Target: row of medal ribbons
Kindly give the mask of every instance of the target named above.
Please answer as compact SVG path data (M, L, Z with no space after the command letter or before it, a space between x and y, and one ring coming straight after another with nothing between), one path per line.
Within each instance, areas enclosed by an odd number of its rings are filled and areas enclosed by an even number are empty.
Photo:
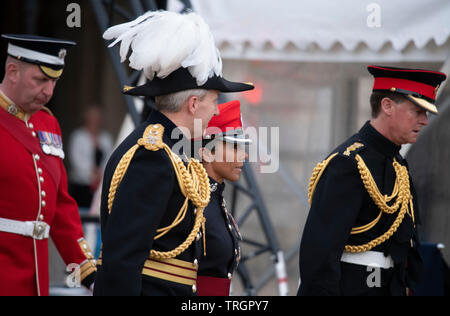
M60 135L48 132L39 131L38 133L42 149L45 154L50 155L56 156L62 159L64 159L65 155L63 149L62 139Z

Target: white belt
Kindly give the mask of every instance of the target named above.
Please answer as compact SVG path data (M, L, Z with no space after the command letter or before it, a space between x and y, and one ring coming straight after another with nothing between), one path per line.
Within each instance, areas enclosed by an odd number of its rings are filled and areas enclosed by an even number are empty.
M3 232L18 234L23 236L30 237L34 239L41 240L49 238L50 227L47 223L39 221L25 221L25 222L6 219L0 217L0 231Z
M356 253L344 252L341 258L341 262L343 262L360 265L388 269L394 267L394 262L391 256L385 257L382 252L368 251L360 253Z

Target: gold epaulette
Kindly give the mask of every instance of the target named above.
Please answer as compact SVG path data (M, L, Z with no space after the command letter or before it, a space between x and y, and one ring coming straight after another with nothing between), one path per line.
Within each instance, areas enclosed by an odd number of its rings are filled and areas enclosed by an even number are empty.
M351 153L356 150L365 146L363 144L359 142L355 142L355 143L348 147L347 148L344 152L343 154L347 156L350 156Z
M143 146L148 150L155 151L159 150L164 148L163 139L164 128L162 125L158 124L151 124L145 129L144 134L142 138L138 140L138 145Z

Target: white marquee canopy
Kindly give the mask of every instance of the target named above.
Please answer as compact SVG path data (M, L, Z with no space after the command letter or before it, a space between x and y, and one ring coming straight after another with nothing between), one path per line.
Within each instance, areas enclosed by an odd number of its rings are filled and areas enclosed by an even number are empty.
M392 62L417 62L421 61L440 62L447 60L450 52L450 0L348 0L332 1L318 0L312 1L298 0L191 0L195 11L201 15L210 26L224 59L243 59L334 62L371 62L375 61ZM168 3L173 10L177 5L177 1L173 1Z

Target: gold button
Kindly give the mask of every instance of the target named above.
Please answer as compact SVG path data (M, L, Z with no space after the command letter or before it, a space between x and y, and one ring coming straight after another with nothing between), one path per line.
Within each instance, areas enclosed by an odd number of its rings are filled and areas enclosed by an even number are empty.
M197 292L197 288L196 285L193 285L192 288L193 293L196 293Z
M32 132L32 136L35 137L36 137L36 134L33 130Z
M44 207L45 209L46 205L46 201L42 201L41 203L42 207Z
M39 221L43 221L44 220L44 216L41 214L39 217Z
M36 169L38 170L38 174L40 174L40 176L43 172L44 171L40 168Z
M228 273L228 279L231 280L232 280L232 274L230 273Z
M34 127L35 126L31 123L29 123L28 126L29 129L33 129Z
M198 267L198 261L196 258L193 263L194 267Z
M47 192L43 191L41 192L41 196L45 198L46 197L46 193Z
M34 157L35 160L38 161L40 160L40 156L37 154L35 154Z

